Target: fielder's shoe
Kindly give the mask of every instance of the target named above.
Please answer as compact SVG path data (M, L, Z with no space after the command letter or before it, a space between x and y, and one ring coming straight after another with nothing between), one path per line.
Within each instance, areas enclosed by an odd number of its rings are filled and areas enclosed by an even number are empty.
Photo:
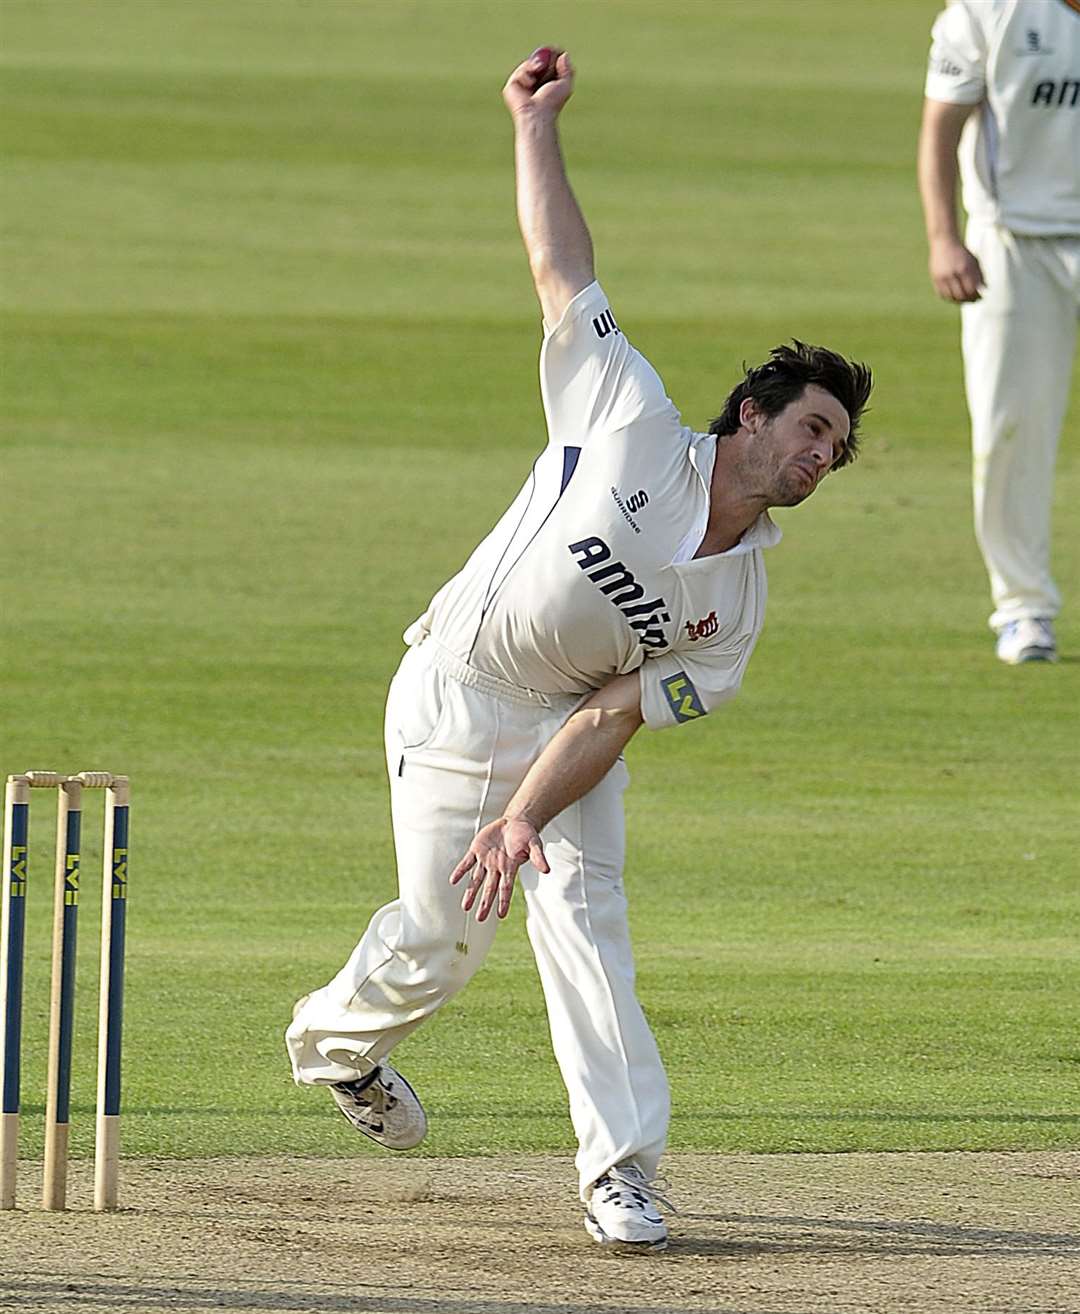
M1052 622L1048 619L1032 618L1008 622L998 634L996 653L999 659L1008 664L1020 664L1033 661L1057 662L1058 658Z
M644 1251L661 1251L667 1248L667 1229L658 1209L659 1204L675 1213L674 1208L658 1189L657 1183L650 1181L633 1160L626 1160L607 1171L594 1185L585 1218L586 1231L600 1244L614 1244L626 1249Z
M414 1090L404 1077L384 1061L372 1075L357 1080L332 1084L329 1089L341 1112L355 1128L386 1148L400 1150L412 1149L423 1140L427 1129L426 1115Z

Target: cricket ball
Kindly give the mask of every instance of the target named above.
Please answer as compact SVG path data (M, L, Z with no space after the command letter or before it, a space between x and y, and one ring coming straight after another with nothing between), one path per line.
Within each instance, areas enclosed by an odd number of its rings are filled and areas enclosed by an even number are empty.
M540 70L535 74L538 86L556 77L557 57L552 47L539 47L530 57L529 64L536 67Z

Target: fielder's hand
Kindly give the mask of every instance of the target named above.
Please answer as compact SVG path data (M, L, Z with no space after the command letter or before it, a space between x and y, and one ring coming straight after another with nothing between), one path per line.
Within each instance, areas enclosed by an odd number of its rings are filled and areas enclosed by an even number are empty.
M934 287L940 297L954 303L973 302L979 300L984 282L981 268L975 256L958 240L942 239L932 243L930 250L929 270Z
M503 99L512 114L543 112L555 118L572 94L574 74L568 53L555 48L542 46L512 72L503 89Z
M517 871L524 862L529 861L543 874L550 871L537 830L527 819L502 817L482 828L477 834L465 855L450 875L450 884L458 884L471 869L473 873L462 901L462 909L468 913L476 903L477 921L484 921L495 904L499 918L505 918L509 911Z

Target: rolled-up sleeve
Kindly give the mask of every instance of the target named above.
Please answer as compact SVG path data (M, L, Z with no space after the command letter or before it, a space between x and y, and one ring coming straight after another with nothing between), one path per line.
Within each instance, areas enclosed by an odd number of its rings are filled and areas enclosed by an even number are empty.
M746 644L705 650L691 654L670 652L654 659L647 659L640 668L641 710L645 724L651 729L663 729L701 720L711 711L733 698L738 691L754 646L754 639L747 639Z

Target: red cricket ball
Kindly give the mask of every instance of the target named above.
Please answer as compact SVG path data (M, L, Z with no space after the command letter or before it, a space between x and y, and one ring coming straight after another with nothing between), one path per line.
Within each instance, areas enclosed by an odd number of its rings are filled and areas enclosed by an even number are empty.
M540 70L535 74L538 85L551 79L556 75L556 68L557 58L553 49L549 47L539 47L530 57L529 64L534 68Z

